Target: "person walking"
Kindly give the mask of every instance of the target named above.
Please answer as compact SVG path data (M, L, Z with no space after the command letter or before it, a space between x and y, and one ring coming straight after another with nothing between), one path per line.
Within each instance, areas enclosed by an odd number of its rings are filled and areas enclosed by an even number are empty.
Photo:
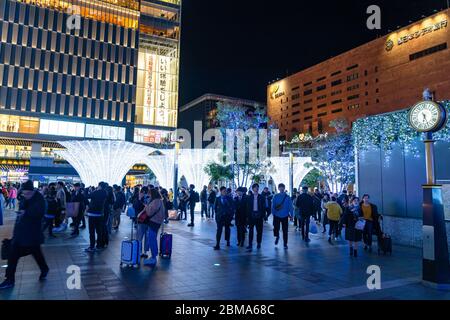
M208 214L208 218L213 219L214 219L215 212L214 211L215 204L217 193L215 189L216 188L212 188L208 196Z
M159 229L164 221L165 217L165 212L164 201L158 189L153 188L150 192L150 196L152 200L145 208L140 214L141 215L145 213L146 217L144 223L148 226L147 231L147 239L149 248L151 252L151 258L144 260L144 264L152 266L156 265L157 261L158 251L158 246L157 237Z
M21 257L32 255L41 270L39 280L45 280L49 272L49 268L41 249L41 246L44 241L44 236L42 230L42 222L45 214L46 208L45 200L41 193L34 189L32 180L27 180L22 186L20 191L22 199L19 204L19 210L14 228L7 268L4 282L0 284L0 289L8 289L14 287L15 283L15 275L18 262Z
M191 184L189 187L188 204L189 204L190 214L190 220L191 222L186 226L190 227L194 227L194 217L196 202L197 204L200 200L199 194L195 191L195 185Z
M345 229L345 238L349 243L350 253L350 257L357 257L358 245L362 240L362 231L355 228L356 224L363 216L360 206L359 199L360 198L354 197L351 204L349 206L345 207L342 219L342 224Z
M75 183L74 185L74 189L71 196L71 202L79 203L79 207L77 216L75 217L74 218L74 230L71 235L73 236L77 236L79 235L79 231L80 225L85 218L84 217L84 213L85 209L86 201L84 194L84 192L81 188L81 184L79 183Z
M310 219L314 212L314 207L313 200L312 196L308 192L308 187L304 186L302 189L302 193L298 196L296 201L296 205L299 210L300 218L300 226L302 235L302 239L306 242L310 242L309 235L309 231Z
M183 220L187 220L187 205L189 197L186 190L183 187L179 195L179 202L180 218ZM184 219L183 216L183 212L184 214Z
M329 194L326 193L322 199L321 204L322 209L323 213L323 217L322 222L323 232L321 233L325 234L327 232L326 227L326 226L328 223L327 213L326 204L330 201L330 197Z
M265 187L261 193L265 200L264 215L264 221L267 222L269 217L271 213L272 203L272 199L273 197L271 192L270 192L268 187Z
M115 186L115 191L114 189L115 197L115 201L113 205L113 214L112 227L114 230L118 230L121 220L121 216L122 212L125 208L126 204L126 197L120 186Z
M89 194L88 193L89 204L87 210L89 229L89 234L90 246L84 251L92 253L96 251L96 249L100 249L104 248L103 237L103 217L106 203L108 195L106 189L106 183L100 182L96 190Z
M203 220L204 214L206 219L208 216L208 212L207 205L208 201L207 186L203 186L203 189L200 194L201 208L201 217Z
M322 194L317 187L316 189L315 187L313 195L314 205L314 216L317 222L320 223L322 220L322 205L321 207L323 196Z
M215 203L215 209L216 215L215 217L217 225L216 240L216 245L213 250L220 250L220 242L222 234L223 229L225 229L225 239L229 248L230 244L230 236L231 232L230 227L234 214L234 203L232 198L229 194L228 196L226 187L222 186L220 189L220 195L217 199Z
M140 222L137 218L137 240L141 243L140 247L144 250L140 257L148 258L147 252L150 250L150 245L148 241L147 233L148 229L148 225ZM145 186L141 188L137 199L133 202L133 207L137 215L141 214L145 209L147 205L151 202L151 198L149 195L149 188Z
M46 207L47 209L44 215L42 230L43 233L47 228L49 237L50 238L55 238L55 235L53 233L53 227L55 218L57 215L59 210L58 206L58 202L56 198L56 193L57 195L56 189L54 185L50 185L47 189L43 195L46 202Z
M103 226L102 231L103 229L102 246L99 248L103 249L106 248L109 244L109 238L112 232L112 216L113 208L112 210L115 200L115 196L112 187L106 184L107 199L106 200L104 207L104 212L102 220Z
M236 191L236 196L234 200L235 202L234 207L235 205L235 223L236 223L238 246L240 247L244 247L245 241L245 236L247 225L247 197L246 193L247 191L245 187L239 187Z
M288 231L289 219L292 219L293 215L293 205L291 199L285 191L285 185L281 183L278 186L279 193L275 195L272 202L272 206L271 211L273 215L273 223L274 229L275 245L278 245L279 240L280 236L279 233L281 224L283 235L283 239L284 249L288 249Z
M262 238L265 210L265 198L259 194L259 186L256 182L252 187L252 195L247 198L247 212L249 228L249 244L247 248L250 252L252 250L253 246L254 231L256 227L257 238L256 236L257 245L257 249L261 249Z
M56 198L58 202L58 208L59 210L57 215L55 219L55 227L53 231L54 232L62 232L66 230L67 228L67 223L65 223L65 214L66 204L68 199L65 190L65 186L64 182L60 181L58 181L56 185L56 189L57 193Z
M342 212L343 212L341 206L337 203L337 199L333 196L330 201L325 204L325 207L327 211L327 217L330 228L329 229L329 234L328 243L333 244L332 239L333 233L336 241L338 236L339 230L338 231L339 226L339 222L341 218Z
M294 210L294 216L293 220L295 229L298 232L300 223L299 224L300 219L299 215L299 211L296 205L296 200L298 196L298 192L297 188L294 188L291 196L291 200L293 204Z
M370 202L370 197L368 194L364 194L362 200L362 202L360 206L364 220L366 221L365 226L363 233L363 238L365 246L364 245L364 250L369 250L367 251L372 252L372 239L374 230L374 226L376 226L379 222L379 216L378 209L376 205Z
M13 209L14 210L16 206L17 192L17 190L15 186L13 184L9 189L8 200L9 198L8 207L9 209Z

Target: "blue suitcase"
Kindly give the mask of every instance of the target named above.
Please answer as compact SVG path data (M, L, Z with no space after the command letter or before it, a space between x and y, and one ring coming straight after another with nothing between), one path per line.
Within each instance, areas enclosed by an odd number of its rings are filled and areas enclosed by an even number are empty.
M126 265L127 266L135 267L135 266L139 268L140 266L141 250L141 246L139 241L137 240L133 240L133 231L134 227L132 222L131 240L125 240L122 242L121 251L121 259L120 266Z
M160 238L160 249L159 256L160 254L161 258L165 258L169 259L171 258L172 250L172 242L173 238L172 234L162 232Z

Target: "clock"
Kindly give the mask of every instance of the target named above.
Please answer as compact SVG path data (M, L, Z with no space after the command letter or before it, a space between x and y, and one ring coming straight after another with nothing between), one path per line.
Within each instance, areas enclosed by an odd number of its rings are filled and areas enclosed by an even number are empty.
M420 132L435 132L440 130L445 125L447 118L446 111L444 107L437 103L432 101L422 101L413 106L409 112L409 122L412 127L416 130Z

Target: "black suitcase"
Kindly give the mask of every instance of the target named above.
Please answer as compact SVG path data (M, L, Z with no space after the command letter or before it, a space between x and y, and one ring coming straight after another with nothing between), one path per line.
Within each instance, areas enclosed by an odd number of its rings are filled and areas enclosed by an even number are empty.
M382 251L385 256L388 252L391 256L392 254L392 241L391 236L385 233L384 232L384 222L382 219L381 229L378 238L378 253L379 255Z

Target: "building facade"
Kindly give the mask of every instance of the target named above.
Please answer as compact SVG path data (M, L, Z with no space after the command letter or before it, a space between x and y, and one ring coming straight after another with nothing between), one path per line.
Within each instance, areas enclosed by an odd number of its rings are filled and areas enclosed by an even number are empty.
M136 112L134 135L134 141L144 143L163 143L171 141L171 134L177 128L178 107L180 38L181 24L181 0L150 1L141 1L139 30L140 34L139 45Z
M315 134L330 131L329 122L339 118L344 118L351 122L359 118L406 108L419 101L421 89L429 88L434 92L437 99L442 100L449 98L450 92L450 79L447 74L450 69L450 52L448 48L450 40L450 30L449 26L450 10L445 10L386 36L370 42L345 53L271 84L267 88L268 117L280 128L280 135L288 140L300 132Z
M255 101L219 95L213 94L206 94L179 108L180 110L179 128L189 131L191 137L195 137L195 123L201 123L201 129L204 133L206 130L216 128L220 126L220 124L217 119L217 112L218 108L216 104L221 103L239 106L247 111L263 115L267 115L267 109L264 104ZM203 146L208 144L206 141Z
M28 174L38 179L51 175L64 178L77 175L73 169L58 158L54 151L62 147L56 141L68 139L104 139L134 141L142 143L157 144L167 142L176 126L176 117L178 90L179 25L181 12L181 2L174 0L156 1L118 0L0 0L0 161L2 182L19 170L24 180ZM150 31L166 23L176 25L177 37L171 39L176 55L171 51L168 59L154 56L155 67L146 78L138 77L141 66L138 62L148 50L144 43L164 42L165 36ZM141 92L152 92L152 103L142 105ZM161 122L159 117L170 113L175 120ZM141 81L153 77L153 81Z

